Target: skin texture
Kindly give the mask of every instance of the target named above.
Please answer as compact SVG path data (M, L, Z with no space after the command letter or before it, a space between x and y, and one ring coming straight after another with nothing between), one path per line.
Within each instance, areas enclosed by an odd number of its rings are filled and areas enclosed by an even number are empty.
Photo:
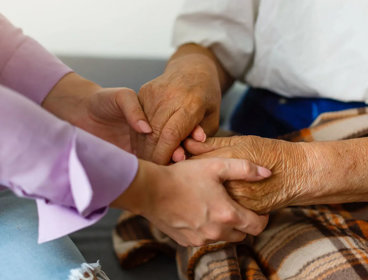
M202 145L193 141L188 140L185 146L189 152L200 157L205 157L240 158L247 159L258 164L262 164L273 172L273 177L258 183L248 183L236 181L230 182L226 185L228 191L234 199L242 205L259 213L268 213L273 210L279 209L288 205L303 192L302 186L303 178L302 166L306 159L303 148L299 145L295 143L289 143L282 141L250 136L233 136L235 137L212 138Z
M272 173L261 169L248 161L231 159L212 159L185 161L169 166L161 166L141 160L139 172L129 189L114 202L112 206L127 209L134 213L142 215L152 222L155 226L183 246L200 246L220 240L224 241L235 242L243 240L247 233L257 235L265 228L269 216L258 216L253 212L242 207L229 197L223 185L226 180L245 180L250 181L261 180Z
M131 128L137 133L151 133L152 130L140 105L135 92L128 88L103 88L96 84L83 78L75 73L70 73L63 77L47 96L42 104L43 107L57 116L107 141L112 143L125 150L131 152L130 133Z
M209 159L207 160L185 162L169 166L162 166L140 159L138 173L129 188L114 201L111 206L121 209L126 209L144 216L159 228L183 246L197 246L221 240L234 242L243 240L247 233L258 234L264 229L268 220L268 216L261 216L243 208L229 197L223 185L227 180L261 180L271 175L270 171L243 160L227 160ZM148 123L134 91L126 88L111 88L105 89L73 73L65 76L52 90L43 102L43 107L58 116L128 151L132 150L129 132L134 131L141 134L150 133L151 129ZM192 133L196 134L202 134L203 130L197 127ZM146 124L141 126L143 120Z
M307 205L337 203L360 202L368 200L368 182L366 157L368 153L368 138L339 141L303 143L295 143L252 136L236 136L223 138L210 138L204 144L191 140L186 141L185 146L188 151L193 154L195 159L215 157L228 158L238 158L247 159L259 165L269 168L273 174L270 178L257 182L244 182L236 181L228 183L226 187L231 196L243 206L256 212L262 214L291 205Z
M161 164L169 164L171 157L175 162L184 158L184 151L180 146L181 142L191 135L196 141L204 141L207 135L213 135L218 129L221 98L221 91L226 89L231 84L232 80L214 56L208 49L192 44L188 44L179 48L169 61L163 74L142 86L139 92L139 100L153 129L153 133L149 135L137 135L134 141L136 150L139 157Z

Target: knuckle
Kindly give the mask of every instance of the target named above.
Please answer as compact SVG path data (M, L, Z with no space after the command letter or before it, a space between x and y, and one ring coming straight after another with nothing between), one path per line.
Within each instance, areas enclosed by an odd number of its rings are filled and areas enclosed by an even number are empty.
M152 133L150 135L146 135L144 136L145 140L144 145L148 145L154 147L152 146L156 146L159 138L159 134L160 135L158 130L153 128L152 129Z
M131 116L134 116L139 117L144 116L142 108L141 108L138 103L136 106L131 106L130 111Z
M242 160L242 165L244 172L244 174L248 174L251 173L252 169L251 163L250 162L246 160Z
M248 223L248 228L251 229L252 233L252 235L253 235L257 236L263 232L267 224L267 221L263 222L264 221L258 221L260 222L249 224Z
M179 129L175 127L165 127L162 132L161 136L164 141L169 143L174 142L178 142L176 141L181 140L181 135Z
M262 233L264 229L264 225L260 224L259 224L255 226L254 230L253 235L257 236Z
M189 241L190 246L194 247L198 247L202 246L206 244L205 241L206 240L202 238L197 236L198 237L196 237Z
M218 219L220 223L229 224L235 223L237 220L237 214L235 210L231 209L225 209L220 212Z
M150 123L152 129L152 133L150 135L152 139L158 140L161 134L162 127L161 126L157 121L152 120Z
M150 81L146 83L141 86L138 94L140 95L145 94L152 91L153 87L153 83L154 82Z
M189 243L181 241L177 241L178 244L182 247L188 247L191 245Z
M213 160L210 164L209 169L213 172L220 174L222 171L223 173L226 167L226 163L225 165L224 161L220 160Z
M153 96L151 95L161 95L162 93L166 93L170 92L170 84L164 81L162 81L161 76L158 76L158 77L142 85L139 91L139 94L148 95L151 97Z
M191 109L197 111L197 110L202 108L205 104L204 98L201 95L197 94L192 94L190 99L189 97L187 102L189 106L187 107L189 108L193 108Z
M161 92L161 87L154 81L156 80L152 80L141 86L141 87L138 93L138 97L140 101L149 102L153 101L152 100L152 99L156 99L158 94Z
M208 240L217 241L221 239L222 233L220 229L213 229L209 231L207 231L205 235Z
M121 87L119 92L126 94L128 94L136 96L137 94L133 89L125 87Z
M193 245L195 247L200 247L206 245L207 243L204 239L200 239L200 240L194 242Z

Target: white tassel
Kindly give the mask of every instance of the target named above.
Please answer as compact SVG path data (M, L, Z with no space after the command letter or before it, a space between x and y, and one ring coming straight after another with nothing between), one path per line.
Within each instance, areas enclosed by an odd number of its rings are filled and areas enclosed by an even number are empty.
M106 274L102 271L101 266L98 261L95 263L90 263L92 264L84 263L82 264L80 268L70 270L70 274L68 280L110 280Z

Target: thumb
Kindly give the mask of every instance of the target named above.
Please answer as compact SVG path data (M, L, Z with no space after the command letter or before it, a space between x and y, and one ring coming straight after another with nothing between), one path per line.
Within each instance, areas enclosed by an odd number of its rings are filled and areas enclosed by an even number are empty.
M246 233L248 233L255 236L259 235L265 228L266 227L269 220L269 215L259 215L254 212L239 205L235 202L233 202L233 204L235 208L239 218L239 222L238 223L235 227L236 230Z
M193 139L200 142L205 142L207 137L206 134L203 129L200 125L197 125L193 131L192 131L191 135L192 139Z
M152 129L148 122L144 112L139 101L136 93L132 90L128 88L121 88L116 94L116 102L128 123L136 132L141 133L145 133L147 134L152 132Z
M210 152L214 150L228 146L231 144L231 137L212 137L214 138L209 138L204 142L199 142L193 139L189 138L184 141L184 146L185 148L190 154L195 155L199 155L205 153Z
M184 149L180 146L178 147L177 147L172 156L172 161L177 162L182 161L186 159L186 157Z
M268 169L257 165L247 160L239 159L216 159L222 162L222 164L219 164L219 168L218 172L219 176L222 181L240 180L251 181L257 181L262 180L271 176L272 172Z

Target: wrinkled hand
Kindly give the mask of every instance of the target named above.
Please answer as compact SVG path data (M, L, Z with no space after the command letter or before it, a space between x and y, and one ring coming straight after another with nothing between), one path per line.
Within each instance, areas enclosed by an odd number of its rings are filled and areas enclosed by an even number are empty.
M130 134L130 130L143 134L152 132L145 115L138 100L137 94L132 90L128 88L102 88L98 85L85 79L74 73L70 73L63 78L46 97L42 105L46 109L61 118L99 137L116 145L121 148L131 152Z
M255 181L265 179L264 173L269 176L271 172L255 165L248 161L235 159L203 159L199 160L184 161L168 166L162 166L146 161L140 160L138 175L125 193L114 202L113 206L120 206L133 212L144 216L162 231L183 246L199 246L218 241L238 242L243 240L247 233L257 235L264 229L268 220L268 216L259 216L253 212L242 207L229 197L223 185L226 180L240 180Z
M221 96L221 91L216 68L212 63L209 58L198 55L189 55L182 58L178 58L169 63L165 71L162 75L142 86L138 95L145 113L153 130L152 134L144 136L140 135L133 141L136 145L135 149L139 157L161 164L167 164L172 157L175 162L184 159L184 150L180 147L180 143L190 135L198 141L205 141L206 135L211 135L215 133L218 127Z
M307 165L307 158L301 143L293 143L279 140L263 138L254 136L233 136L235 137L215 138L210 138L205 143L201 143L188 139L185 143L185 148L192 154L197 156L193 158L207 158L211 157L236 158L246 159L271 170L273 174L270 178L259 182L234 181L227 184L227 189L231 196L243 206L259 213L269 213L270 211L291 205L297 205L300 198L308 192L306 183L308 180L309 176L313 176Z

